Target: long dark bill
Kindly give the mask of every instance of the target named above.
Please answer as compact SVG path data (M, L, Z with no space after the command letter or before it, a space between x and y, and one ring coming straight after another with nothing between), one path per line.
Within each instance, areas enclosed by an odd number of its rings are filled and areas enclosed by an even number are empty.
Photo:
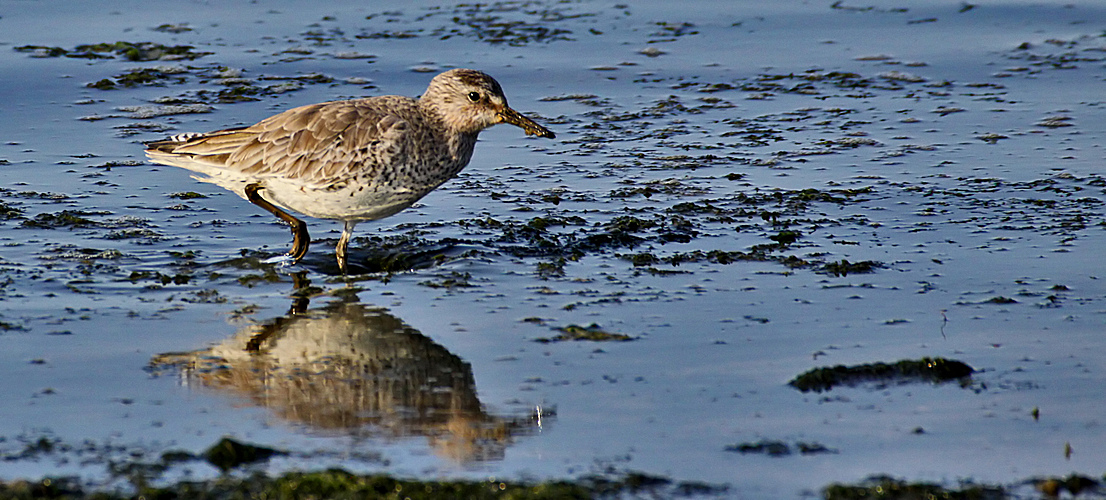
M555 133L549 130L517 112L509 107L505 107L502 111L499 112L499 116L502 122L514 125L523 129L527 135L532 135L547 138L555 138Z

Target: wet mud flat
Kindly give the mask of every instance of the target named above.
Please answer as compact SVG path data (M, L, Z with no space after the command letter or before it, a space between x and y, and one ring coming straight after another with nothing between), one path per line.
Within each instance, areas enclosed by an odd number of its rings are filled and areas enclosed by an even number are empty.
M0 152L0 390L10 396L0 408L0 478L8 480L75 477L66 489L167 487L264 475L278 481L332 467L358 476L465 488L494 477L513 488L556 483L584 496L638 492L674 496L858 498L876 491L994 497L1096 493L1105 467L1100 411L1105 287L1099 278L1106 217L1101 86L1106 75L1106 15L1097 5L852 4L667 7L585 1L373 6L335 3L324 11L297 4L139 7L123 2L47 14L41 4L18 4L0 12L3 112ZM299 266L277 267L261 262L286 250L288 230L236 196L141 158L142 143L176 133L244 125L296 105L379 93L417 95L436 72L454 67L480 68L500 80L512 105L557 132L556 142L535 141L504 127L485 131L469 168L412 209L375 224L362 224L351 247L351 276L341 276L333 259L339 225L312 220L313 249ZM241 459L211 459L220 448Z

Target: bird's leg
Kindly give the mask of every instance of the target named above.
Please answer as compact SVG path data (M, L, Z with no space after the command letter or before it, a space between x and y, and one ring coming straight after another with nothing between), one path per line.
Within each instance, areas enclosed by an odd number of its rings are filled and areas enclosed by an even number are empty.
M336 254L340 270L341 270L343 274L347 274L347 248L357 221L349 220L344 222L343 231L336 248Z
M308 251L310 239L306 223L281 210L260 196L259 191L264 188L259 184L253 183L247 185L244 189L248 201L266 210L291 226L293 237L292 249L285 255L294 264L300 260Z

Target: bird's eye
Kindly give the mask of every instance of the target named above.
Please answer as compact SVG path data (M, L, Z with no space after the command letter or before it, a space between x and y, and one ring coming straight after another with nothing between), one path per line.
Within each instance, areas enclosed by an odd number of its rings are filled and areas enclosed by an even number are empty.
M477 102L481 99L481 95L477 92L470 92L467 97L472 102Z

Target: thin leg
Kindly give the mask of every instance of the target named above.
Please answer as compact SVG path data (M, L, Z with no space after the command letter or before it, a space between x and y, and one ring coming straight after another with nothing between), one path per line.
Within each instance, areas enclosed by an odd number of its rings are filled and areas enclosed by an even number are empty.
M292 248L287 254L293 264L297 262L307 253L310 241L310 237L308 231L306 223L281 210L260 196L259 191L263 189L262 185L254 183L246 186L244 190L248 200L252 203L260 207L274 215L291 226L293 237Z
M339 266L343 274L347 274L347 248L357 221L352 221L348 220L344 222L343 231L336 248L336 253Z

